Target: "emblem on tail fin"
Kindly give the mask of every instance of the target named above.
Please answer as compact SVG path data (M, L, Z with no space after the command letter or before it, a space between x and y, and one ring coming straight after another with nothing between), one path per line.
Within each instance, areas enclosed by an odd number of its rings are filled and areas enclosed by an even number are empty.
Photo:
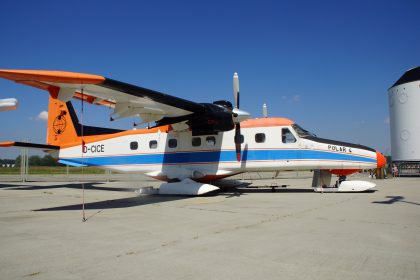
M53 122L53 129L56 134L62 134L64 131L66 127L66 120L65 116L64 116L66 112L64 111L62 111L61 114L56 117Z

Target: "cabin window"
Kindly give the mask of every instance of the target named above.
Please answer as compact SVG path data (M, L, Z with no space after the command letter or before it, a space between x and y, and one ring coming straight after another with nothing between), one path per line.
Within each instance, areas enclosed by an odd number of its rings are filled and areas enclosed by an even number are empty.
M169 139L168 143L168 147L171 148L176 148L177 146L177 139Z
M265 133L258 133L256 134L255 135L255 142L258 143L264 143L266 138Z
M149 148L152 149L156 149L158 144L156 140L151 140L149 143Z
M216 138L213 136L210 136L206 137L206 140L207 146L215 146L216 144Z
M137 150L138 148L138 142L136 141L132 141L134 142L130 142L130 149L133 150Z
M294 143L296 142L296 138L295 137L288 128L283 128L282 131L282 142L285 143Z
M193 137L192 140L192 146L196 147L201 146L201 138L199 137Z

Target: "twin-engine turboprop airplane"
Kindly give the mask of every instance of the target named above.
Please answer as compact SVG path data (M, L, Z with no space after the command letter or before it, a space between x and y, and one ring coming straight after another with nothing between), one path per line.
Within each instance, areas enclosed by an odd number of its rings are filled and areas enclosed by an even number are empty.
M340 175L340 180L336 185L338 191L362 191L375 187L373 183L358 181L345 181L345 176L361 170L382 167L386 164L384 156L373 149L364 146L319 138L287 118L272 118L250 119L248 113L239 109L239 80L235 72L233 82L235 107L228 101L216 101L212 103L197 103L96 75L56 71L12 70L0 70L0 77L45 90L49 92L49 101L47 139L47 145L18 142L2 142L0 146L26 146L53 151L61 163L73 166L95 166L125 172L140 172L157 179L168 182L160 185L159 194L172 194L198 195L217 190L216 186L206 183L240 173L252 171L309 170L319 170L314 177L313 186L317 187L331 184L331 174ZM144 122L156 124L152 127L125 131L81 125L70 101L73 97L87 103L107 106L113 109L110 120L138 116Z

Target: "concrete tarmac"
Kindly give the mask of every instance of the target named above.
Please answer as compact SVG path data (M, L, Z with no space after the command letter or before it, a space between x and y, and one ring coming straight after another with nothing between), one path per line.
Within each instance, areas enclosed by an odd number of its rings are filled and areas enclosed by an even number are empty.
M81 199L81 185L76 182L0 182L0 279L341 279L420 279L420 178L402 178L375 180L377 191L369 193L315 193L310 187L312 179L308 176L293 178L248 180L251 186L291 185L274 193L267 189L239 188L204 197L188 197L140 195L135 192L140 186L157 185L154 181L107 182L100 183L90 182L85 184L86 222L82 222Z

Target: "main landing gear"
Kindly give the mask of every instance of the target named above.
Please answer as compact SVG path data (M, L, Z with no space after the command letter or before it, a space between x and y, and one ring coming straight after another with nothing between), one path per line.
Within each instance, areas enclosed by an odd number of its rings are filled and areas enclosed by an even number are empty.
M332 187L331 184L331 173L326 171L320 170L314 170L314 174L312 184L312 188L313 186L315 192L322 192L320 193L329 192L361 192L368 191L374 188L377 185L371 182L355 180L356 181L347 181L345 176L340 176L336 182Z

